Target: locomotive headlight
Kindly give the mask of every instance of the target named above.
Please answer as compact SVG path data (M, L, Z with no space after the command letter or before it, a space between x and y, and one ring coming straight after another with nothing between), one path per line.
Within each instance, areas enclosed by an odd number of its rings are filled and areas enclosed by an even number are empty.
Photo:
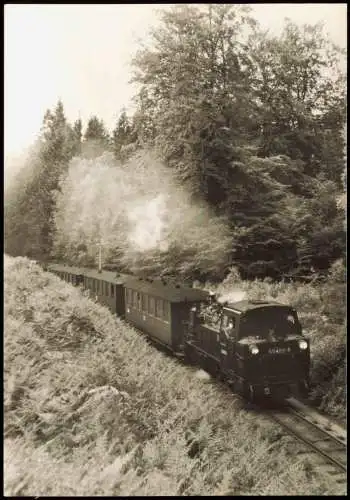
M306 350L308 346L308 343L304 340L300 340L299 343L299 348L302 350Z
M259 353L259 349L256 345L252 345L249 347L251 354L255 355Z

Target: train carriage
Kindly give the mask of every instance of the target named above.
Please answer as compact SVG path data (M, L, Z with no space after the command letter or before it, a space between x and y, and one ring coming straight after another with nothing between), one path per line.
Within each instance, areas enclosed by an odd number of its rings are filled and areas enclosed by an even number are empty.
M83 278L84 269L77 267L73 266L69 266L58 264L48 264L46 267L48 271L52 272L54 274L64 280L76 286L77 286L83 283L84 276Z
M156 280L152 281L132 278L125 282L125 301L126 307L125 318L131 323L145 332L155 341L166 347L180 356L183 354L184 338L185 330L187 327L191 307L192 307L208 299L209 295L207 292L197 289L176 285L169 284L161 280Z
M76 286L80 285L90 292L90 297L107 306L113 312L124 318L125 310L124 288L123 286L125 279L129 276L110 271L103 271L99 272L93 269L74 267L56 264L50 264L47 269L52 272L62 279Z
M125 304L124 283L130 276L111 271L106 271L102 270L101 272L91 269L86 269L84 272L84 288L90 290L90 296L101 303L105 305L113 312L124 318L125 312Z

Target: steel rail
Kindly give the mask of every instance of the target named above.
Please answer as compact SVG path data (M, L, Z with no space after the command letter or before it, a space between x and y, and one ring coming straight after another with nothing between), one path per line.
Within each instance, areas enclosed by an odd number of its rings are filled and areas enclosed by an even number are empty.
M343 452L346 458L346 445L341 441L328 432L316 423L312 422L306 417L291 407L287 407L285 413L274 411L268 412L268 416L284 428L290 434L306 445L319 455L323 456L328 462L330 462L343 472L346 472L347 468L346 462L341 461L330 455L334 452ZM285 416L289 417L291 416L298 419L303 422L304 426L306 426L306 432L304 432L299 429L295 429L292 422L286 422L283 417ZM315 444L326 441L332 443L336 443L337 448L332 450L324 450ZM323 437L314 441L305 436L308 428L320 434Z

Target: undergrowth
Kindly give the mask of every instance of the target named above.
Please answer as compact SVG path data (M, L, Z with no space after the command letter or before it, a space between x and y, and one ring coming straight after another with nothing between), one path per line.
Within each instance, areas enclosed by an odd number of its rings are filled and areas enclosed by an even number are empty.
M5 258L5 363L4 372L5 402L4 411L5 423L4 470L5 494L13 496L81 496L174 495L294 495L343 494L343 487L314 470L305 459L295 453L293 441L280 433L274 424L251 412L247 412L240 401L225 387L199 378L194 368L185 366L151 346L143 336L114 316L105 308L89 300L81 291L45 272L25 258Z

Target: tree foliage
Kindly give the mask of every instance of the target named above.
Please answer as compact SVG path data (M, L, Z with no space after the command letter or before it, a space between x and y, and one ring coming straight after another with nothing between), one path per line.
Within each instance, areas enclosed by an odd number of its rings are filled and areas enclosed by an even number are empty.
M226 249L230 252L230 260L245 277L304 277L315 272L323 272L345 253L345 132L345 79L340 66L343 52L331 43L320 24L298 26L287 19L280 37L261 30L247 5L227 4L178 4L160 12L161 24L151 32L150 43L141 47L133 61L133 80L138 86L133 117L122 110L111 135L99 117L91 116L84 133L80 119L71 126L66 120L62 102L45 114L39 145L30 161L30 173L11 191L19 197L8 196L5 209L7 247L10 254L47 255L54 245L54 252L65 257L94 260L93 241L103 237L107 241L108 259L112 262L123 256L124 264L149 271L165 269L193 273L195 268L204 274L205 263L219 273L227 268ZM149 210L169 214L163 207L167 202L169 185L181 187L170 221L161 223L175 228L178 236L181 217L185 222L180 239L167 238L167 252L135 252L125 243L133 225L143 234L137 219L143 220ZM209 262L216 248L216 238L224 232L225 236L214 267ZM224 221L225 231L216 233L211 220ZM138 155L152 150L152 159L147 152L143 163ZM206 239L200 243L206 225Z
M89 120L83 137L83 142L82 151L84 156L92 158L98 156L105 151L109 150L111 146L111 139L103 121L96 116L92 116Z
M37 142L30 150L20 174L13 185L5 194L5 248L11 255L26 255L37 258L48 258L52 248L52 242L54 229L52 221L52 216L54 208L53 191L57 189L60 176L66 172L69 160L80 150L79 125L73 128L67 123L62 102L60 100L53 111L47 110L44 117L40 136Z
M137 140L137 136L133 122L129 118L124 108L119 117L115 128L112 133L112 147L115 158L122 161L126 160L128 157L128 151L134 152L135 148L135 144Z
M341 211L328 209L341 185L341 178L344 168L344 150L343 127L345 118L344 79L339 69L342 52L327 39L320 25L299 27L287 20L280 38L263 32L250 16L247 6L230 5L178 6L162 14L162 27L152 32L152 44L139 52L134 61L135 72L134 79L140 84L138 116L141 131L143 122L152 133L148 139L183 182L188 183L195 196L206 200L218 214L225 214L232 224L232 259L245 277L264 276L305 275L313 268L324 269L344 252L344 235ZM332 191L324 208L317 203L321 195L324 199L323 188ZM312 228L306 222L308 216L317 221ZM319 207L317 215L313 213L315 205Z

